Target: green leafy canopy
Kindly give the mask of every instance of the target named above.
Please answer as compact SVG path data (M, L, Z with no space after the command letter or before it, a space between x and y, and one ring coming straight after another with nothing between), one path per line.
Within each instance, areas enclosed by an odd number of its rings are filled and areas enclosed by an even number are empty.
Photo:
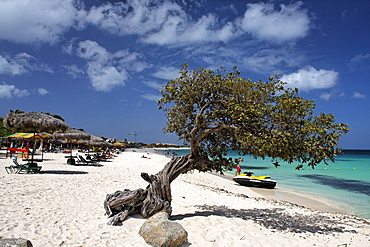
M336 154L341 151L337 146L341 136L349 131L348 125L341 123L335 123L334 115L321 113L315 116L313 111L315 107L313 100L304 99L298 96L298 89L287 88L285 83L279 80L278 75L268 78L268 82L256 81L240 77L240 72L234 67L229 73L222 67L217 70L202 68L195 70L189 70L187 64L182 64L179 77L168 82L161 92L162 97L158 102L159 108L165 111L167 123L165 131L177 134L180 140L191 147L191 155L195 157L205 152L211 157L213 162L206 168L210 170L222 171L233 167L233 162L225 158L228 150L238 150L243 154L249 154L255 157L271 157L274 161L299 162L298 169L305 163L313 168L319 163L329 159L333 161Z

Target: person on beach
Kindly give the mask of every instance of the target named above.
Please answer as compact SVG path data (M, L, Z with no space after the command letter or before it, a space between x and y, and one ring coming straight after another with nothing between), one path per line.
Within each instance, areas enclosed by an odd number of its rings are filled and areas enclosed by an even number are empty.
M236 173L234 174L239 175L240 175L241 171L241 169L240 162L244 161L244 158L237 158L239 159L235 159L235 161L237 164L236 169Z
M241 171L241 169L240 164L237 164L236 169L236 173L234 174L239 175L240 175Z

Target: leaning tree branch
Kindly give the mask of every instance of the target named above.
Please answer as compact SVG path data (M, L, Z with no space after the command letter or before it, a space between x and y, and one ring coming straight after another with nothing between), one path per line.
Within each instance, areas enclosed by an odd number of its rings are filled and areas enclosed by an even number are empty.
M117 191L112 194L108 194L104 202L104 206L106 213L111 220L107 224L114 225L119 225L129 216L136 213L140 213L145 218L149 217L160 211L164 211L171 215L172 210L171 203L172 200L170 184L174 180L180 175L194 169L205 169L208 164L208 158L203 156L191 157L191 155L184 156L173 158L170 162L166 164L164 168L156 174L152 175L145 173L140 174L142 178L149 183L146 189L138 189L134 191L127 189L123 191Z
M219 132L223 130L223 129L238 130L238 127L230 125L222 124L218 123L208 122L207 125L218 125L218 126L214 128L210 128L206 129L200 133L196 139L197 139L195 142L196 145L200 145L199 144L206 136L210 134Z

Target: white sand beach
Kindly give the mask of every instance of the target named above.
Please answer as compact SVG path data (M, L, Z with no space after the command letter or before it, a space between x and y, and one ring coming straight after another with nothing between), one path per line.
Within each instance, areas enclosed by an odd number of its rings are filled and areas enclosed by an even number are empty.
M146 220L139 215L130 216L121 226L107 226L108 220L103 207L105 196L118 190L144 188L148 185L140 176L140 172L157 173L170 159L157 153L152 149L137 149L135 153L129 149L108 162L101 162L102 166L76 166L66 165L65 154L44 154L45 161L38 164L42 166L41 174L7 174L4 168L12 164L11 158L0 157L0 171L1 181L0 192L2 199L0 203L0 238L22 238L30 240L35 247L46 246L67 246L71 247L84 246L148 246L138 233L141 226ZM188 233L188 240L181 246L362 246L370 246L370 221L341 213L328 213L341 211L325 203L298 195L279 194L279 191L269 192L239 186L232 181L213 174L194 172L181 176L172 183L173 207L171 219L181 224ZM151 159L140 158L144 154ZM284 198L294 203L285 202Z

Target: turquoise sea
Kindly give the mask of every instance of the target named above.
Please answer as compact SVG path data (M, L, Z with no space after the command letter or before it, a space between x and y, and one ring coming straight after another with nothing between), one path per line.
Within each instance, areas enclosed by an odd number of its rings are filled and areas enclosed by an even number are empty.
M273 165L270 158L262 159L255 159L250 156L241 156L236 152L229 152L227 157L236 158L242 157L245 160L241 163L242 172L251 171L257 176L268 175L277 182L276 190L280 188L286 190L293 192L306 194L314 197L321 198L346 211L352 214L363 218L370 219L370 150L344 150L344 153L338 155L334 163L330 162L328 166L323 163L318 165L313 169L309 167L305 167L300 170L295 170L296 164L280 163L281 167L275 168ZM189 150L184 149L180 150L176 149L168 151L169 153L176 152L177 156L189 154ZM226 173L233 175L235 171L227 171Z

